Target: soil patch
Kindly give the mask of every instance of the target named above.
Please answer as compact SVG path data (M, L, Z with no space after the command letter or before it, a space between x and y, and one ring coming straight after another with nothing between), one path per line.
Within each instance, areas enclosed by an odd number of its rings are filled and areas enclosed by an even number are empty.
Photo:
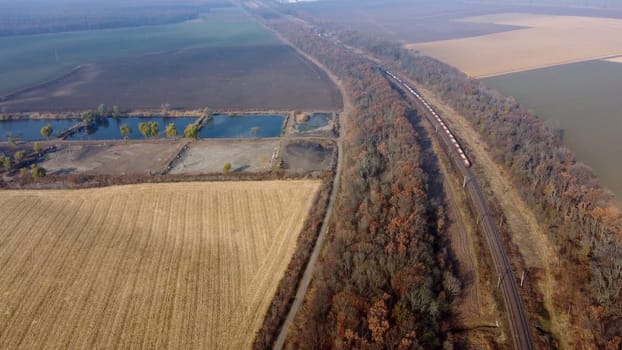
M113 143L101 142L66 142L58 145L58 150L48 155L46 160L39 164L51 175L75 174L108 175L153 174L161 172L186 140L171 141L163 140L161 141L133 142L123 143L122 141Z
M287 170L291 172L302 173L329 170L333 162L335 151L334 145L325 145L318 143L309 141L289 142L283 149L282 159Z
M193 142L189 147L182 155L181 159L173 164L170 174L201 174L218 173L222 172L225 163L231 163L231 172L265 172L271 169L270 162L273 154L279 145L279 139L263 139L233 140L229 139L219 140L210 139L212 140L202 140Z

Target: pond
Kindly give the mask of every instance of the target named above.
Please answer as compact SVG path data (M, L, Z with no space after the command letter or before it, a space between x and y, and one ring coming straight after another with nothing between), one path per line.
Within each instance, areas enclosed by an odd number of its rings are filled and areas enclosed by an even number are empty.
M52 134L50 138L56 137L65 130L79 123L80 119L58 119L54 120L32 119L21 119L19 120L12 120L0 121L0 141L8 141L8 138L11 136L23 141L34 141L46 139L41 134L41 128L47 125L51 125L53 129Z
M122 117L120 118L107 118L102 120L86 129L71 135L67 140L100 140L121 139L120 126L127 125L131 130L128 139L142 139L146 138L139 132L139 123L148 122L156 122L159 127L158 137L166 137L165 132L166 126L172 123L176 126L178 136L182 136L187 125L197 122L197 118L191 117Z
M307 122L300 123L296 125L296 130L299 132L306 132L311 131L322 128L328 125L328 124L331 119L331 113L314 113Z
M227 138L276 137L280 136L282 127L285 117L278 115L252 115L248 116L230 115L215 115L203 127L200 133L200 138ZM168 124L173 123L176 127L178 136L182 136L186 126L196 122L198 118L192 117L121 117L119 118L104 118L87 128L73 134L66 139L71 140L113 140L122 138L120 127L125 124L131 129L128 139L141 139L146 138L139 132L139 123L148 122L156 122L159 126L158 137L166 137L165 130ZM24 141L35 141L44 139L41 133L41 128L49 124L54 129L50 138L56 137L65 130L79 123L80 119L45 120L25 119L19 120L0 121L0 136L4 142L10 135Z
M285 117L280 115L250 115L246 116L234 115L214 115L211 120L206 123L200 131L200 138L245 138L258 137L262 138L269 137L276 137L280 136Z

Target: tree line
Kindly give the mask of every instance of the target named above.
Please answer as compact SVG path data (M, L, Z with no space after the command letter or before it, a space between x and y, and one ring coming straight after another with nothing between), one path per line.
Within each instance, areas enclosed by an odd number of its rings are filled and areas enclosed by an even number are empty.
M0 169L9 172L15 169L19 169L19 175L23 178L29 175L36 179L46 176L48 171L34 163L44 149L37 143L33 143L33 153L29 153L24 149L17 150L11 156L10 154L6 155L0 153Z
M447 251L439 245L443 233L439 231L437 218L443 209L432 205L427 193L428 179L422 167L421 138L407 117L407 105L371 63L318 37L308 28L277 18L268 22L298 47L317 59L342 80L352 101L354 110L344 123L348 125L343 138L345 164L332 224L306 300L288 336L288 346L292 348L392 349L437 348L451 344L446 327L450 302L460 293L460 283L453 273ZM267 343L256 343L255 347L260 348Z
M578 161L573 153L563 145L562 136L516 102L514 98L505 96L488 88L478 80L470 78L456 69L430 57L408 51L397 44L333 26L332 29L346 44L366 49L390 63L396 69L438 94L442 100L467 119L486 142L494 159L511 174L513 182L526 203L533 208L556 250L565 263L567 272L556 277L560 286L558 307L582 314L587 314L591 320L590 327L600 347L618 348L622 336L622 237L622 218L612 202L612 194L603 187L590 168ZM583 299L586 294L591 299L586 306Z

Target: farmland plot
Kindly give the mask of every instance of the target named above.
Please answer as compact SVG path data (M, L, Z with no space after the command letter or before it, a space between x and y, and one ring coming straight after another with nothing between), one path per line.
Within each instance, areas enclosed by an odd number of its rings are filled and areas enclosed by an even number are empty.
M60 348L105 348L238 349L249 348L295 248L297 238L319 185L313 181L271 181L261 182L190 183L136 185L84 190L4 191L0 193L0 291L0 349Z
M622 130L622 104L619 93L622 89L622 64L609 61L596 60L557 66L487 78L482 80L486 85L506 95L515 97L522 105L549 123L550 126L563 130L564 142L577 156L579 160L590 166L605 186L612 190L620 201L622 197L622 162L617 161L622 151L622 143L620 137Z
M514 13L464 18L467 22L499 24L526 28L475 37L413 44L408 47L434 57L456 67L474 77L486 77L575 62L587 61L591 59L622 55L622 38L619 34L622 30L622 20L613 18L605 18L570 16L556 16Z

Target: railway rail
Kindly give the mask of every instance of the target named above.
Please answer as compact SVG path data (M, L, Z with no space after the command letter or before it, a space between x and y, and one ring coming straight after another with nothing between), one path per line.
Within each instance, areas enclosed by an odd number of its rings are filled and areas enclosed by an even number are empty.
M472 164L464 149L446 123L425 98L405 81L387 69L380 67L383 73L395 81L402 90L407 92L414 100L422 113L437 130L437 134L457 169L465 179L464 186L472 201L483 228L484 234L492 256L493 262L498 279L497 285L501 290L506 308L511 337L515 348L528 350L535 349L534 341L529 322L518 288L515 276L512 270L511 265L501 241L500 234L487 201L484 196L476 177L470 168Z

